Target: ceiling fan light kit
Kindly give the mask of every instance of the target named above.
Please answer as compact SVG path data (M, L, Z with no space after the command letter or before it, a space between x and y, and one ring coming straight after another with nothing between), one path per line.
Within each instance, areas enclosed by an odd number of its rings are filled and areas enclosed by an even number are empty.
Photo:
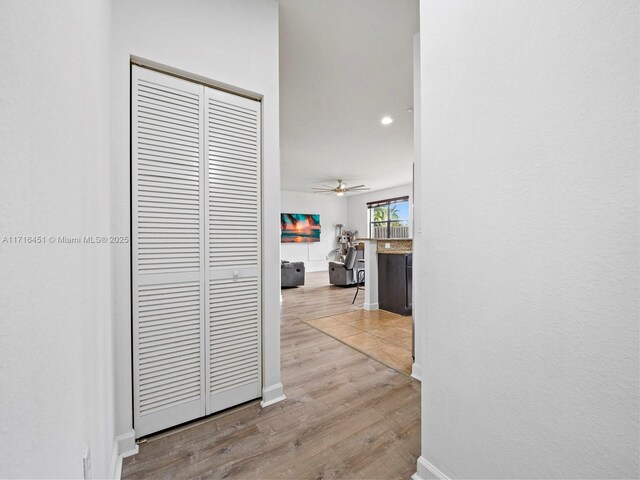
M334 193L338 196L343 196L349 192L360 192L370 190L364 185L357 185L352 187L348 187L341 179L337 179L338 185L335 187L331 187L326 185L322 185L322 188L317 187L313 187L314 193L321 193L334 194Z

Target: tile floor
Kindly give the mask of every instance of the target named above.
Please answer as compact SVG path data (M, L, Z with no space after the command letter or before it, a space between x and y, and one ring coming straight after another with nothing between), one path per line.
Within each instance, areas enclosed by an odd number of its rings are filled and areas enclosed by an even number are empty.
M358 310L305 321L309 325L337 339L371 357L404 374L410 375L412 364L412 321L411 316L402 316L382 310L370 311Z

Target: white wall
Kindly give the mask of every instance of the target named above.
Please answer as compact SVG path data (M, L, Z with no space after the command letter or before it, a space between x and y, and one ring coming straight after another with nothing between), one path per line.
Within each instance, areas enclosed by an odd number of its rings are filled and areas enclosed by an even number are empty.
M279 159L278 6L276 0L220 0L216 1L194 0L179 2L168 0L114 0L113 17L112 94L113 98L112 127L112 159L113 231L128 235L130 214L129 164L129 70L130 54L141 57L237 87L263 94L264 220L264 243L263 266L265 277L263 297L264 314L264 372L265 400L282 396L280 381L279 293L279 228L280 196ZM125 435L132 428L131 385L130 278L129 249L124 247L114 250L114 276L116 328L117 432Z
M109 476L114 434L111 310L111 259L109 245L50 243L49 236L104 235L110 234L108 49L110 12L108 1L67 0L63 2L6 0L0 1L0 55L3 73L0 77L0 282L0 478L82 478L82 451L90 444L93 479ZM9 244L1 241L2 237L17 235L44 236L45 244Z
M422 204L417 207L423 229L415 243L424 262L418 273L423 279L417 298L426 317L422 406L422 454L418 474L427 476L427 461L452 478L638 478L639 424L638 246L639 242L638 7L637 0L596 0L474 1L422 0L421 5L422 156Z
M354 229L358 230L358 236L362 238L369 237L368 224L368 215L367 202L387 199L404 196L410 196L409 201L412 202L413 189L412 184L408 184L352 196L348 196L348 209L350 226ZM410 220L410 235L411 237L412 223Z
M338 247L335 224L343 224L345 229L349 229L347 202L347 198L320 194L285 191L281 191L281 212L286 213L297 213L320 214L321 228L321 235L320 242L295 244L291 243L282 243L280 250L281 259L291 261L301 261L305 263L305 272L328 270L328 262L326 258L329 252Z

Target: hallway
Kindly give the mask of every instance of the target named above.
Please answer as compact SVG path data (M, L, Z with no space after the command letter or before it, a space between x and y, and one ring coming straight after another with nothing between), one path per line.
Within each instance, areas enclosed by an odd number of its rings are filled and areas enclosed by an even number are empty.
M362 304L350 305L354 290L331 287L324 282L325 272L307 274L307 286L292 290L284 290L281 318L282 377L287 400L263 409L255 401L198 422L186 428L179 428L150 438L140 446L140 454L124 460L122 477L133 479L151 478L314 479L318 478L357 479L408 479L415 471L415 463L420 451L420 383L410 377L401 374L305 324L305 320L360 309Z

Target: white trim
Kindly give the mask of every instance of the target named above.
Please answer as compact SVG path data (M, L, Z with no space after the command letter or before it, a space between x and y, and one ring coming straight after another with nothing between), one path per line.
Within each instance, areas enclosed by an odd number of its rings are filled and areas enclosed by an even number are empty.
M364 304L363 308L368 311L379 309L378 278L377 240L368 239L364 240L365 246L364 250L365 270L365 281L366 285L364 291Z
M134 55L130 55L130 63L142 67L179 78L202 85L261 102L264 96L258 93L211 79L207 77L189 72Z
M109 473L109 479L116 480L120 480L121 476L122 464L122 459L118 452L118 443L116 438L113 443L111 459Z
M411 376L415 379L421 382L422 382L422 369L420 365L414 362L412 365L412 371Z
M417 461L417 472L411 476L412 480L429 480L433 479L442 480L452 480L441 471L422 456L420 456Z
M260 404L262 408L275 404L286 399L286 396L284 395L283 386L280 382L276 384L268 387L263 388L262 395L262 400Z
M112 455L109 478L115 480L120 480L122 469L122 462L124 458L137 454L139 450L138 446L135 442L135 431L132 429L125 434L115 437L112 449Z
M109 479L116 480L121 480L122 464L122 457L119 455L115 455L115 449L112 456L110 471L109 475Z

